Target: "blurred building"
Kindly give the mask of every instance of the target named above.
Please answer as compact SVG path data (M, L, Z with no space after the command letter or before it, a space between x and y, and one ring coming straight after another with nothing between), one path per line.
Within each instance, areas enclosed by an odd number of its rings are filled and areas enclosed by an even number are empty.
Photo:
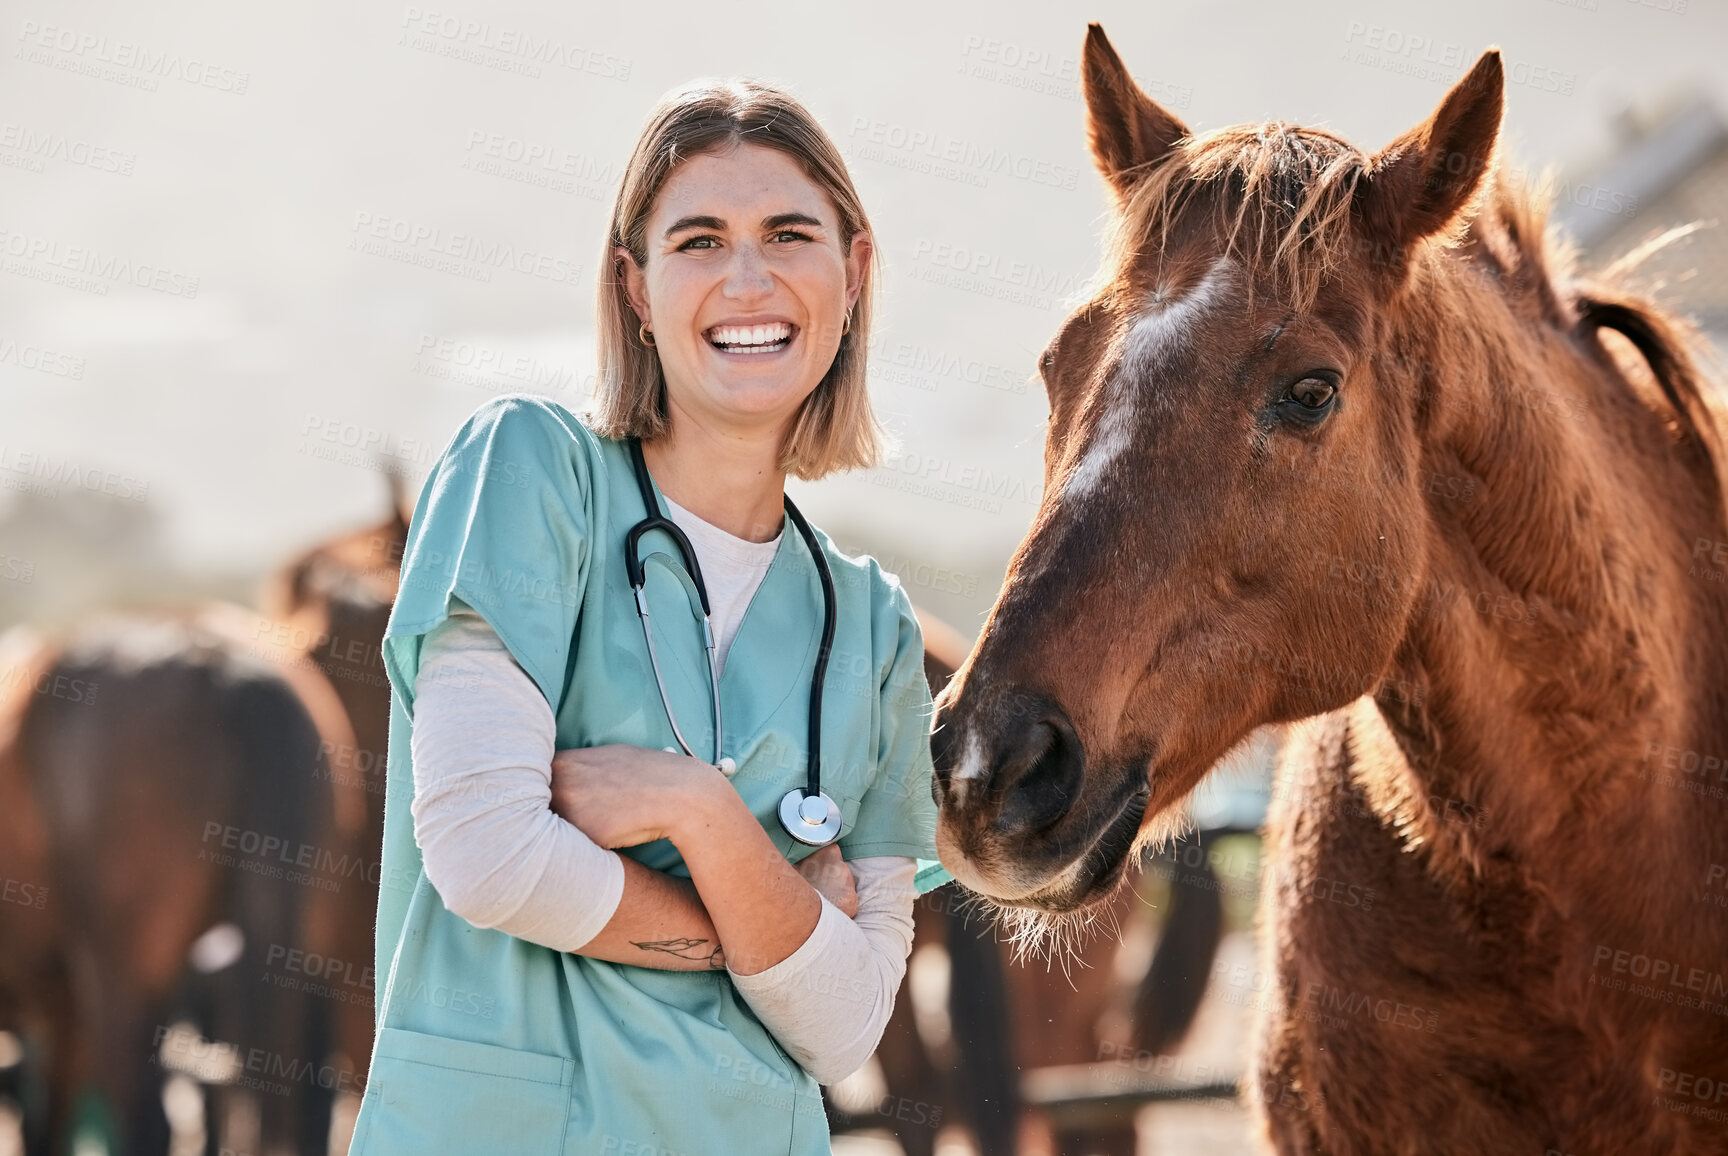
M1697 96L1647 121L1627 112L1619 120L1622 147L1588 174L1556 186L1553 219L1580 244L1588 265L1599 269L1673 227L1697 223L1689 235L1659 249L1638 265L1636 280L1665 305L1691 317L1722 352L1728 353L1728 233L1721 227L1728 222L1728 124L1711 99Z

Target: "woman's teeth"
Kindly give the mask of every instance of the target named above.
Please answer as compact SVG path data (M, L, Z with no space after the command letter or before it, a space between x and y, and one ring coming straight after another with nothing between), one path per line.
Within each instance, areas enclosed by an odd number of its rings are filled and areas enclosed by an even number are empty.
M760 353L777 351L788 344L792 334L792 327L784 322L753 326L717 326L709 331L708 338L711 343L725 352L738 353Z

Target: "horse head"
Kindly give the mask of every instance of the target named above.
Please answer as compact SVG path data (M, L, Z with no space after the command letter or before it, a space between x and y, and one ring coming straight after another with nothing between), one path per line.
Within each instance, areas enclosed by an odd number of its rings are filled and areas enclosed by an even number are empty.
M941 857L966 886L1005 905L1055 913L1084 909L1112 891L1137 849L1178 829L1182 803L1211 767L1258 727L1333 710L1379 688L1412 608L1410 583L1379 582L1357 601L1317 599L1313 559L1342 559L1392 575L1419 572L1426 543L1421 455L1422 393L1408 388L1391 314L1417 307L1405 291L1413 264L1458 238L1493 160L1504 100L1500 56L1488 51L1423 123L1372 155L1325 131L1274 122L1196 136L1139 88L1096 24L1084 45L1083 76L1091 151L1115 206L1101 287L1064 320L1037 363L1049 397L1044 496L971 656L939 697L934 744Z

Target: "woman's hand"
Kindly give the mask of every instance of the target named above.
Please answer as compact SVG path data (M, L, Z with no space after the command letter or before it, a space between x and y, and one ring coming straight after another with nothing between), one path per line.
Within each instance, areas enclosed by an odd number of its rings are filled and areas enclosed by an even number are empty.
M859 909L853 872L843 859L838 845L832 843L799 861L795 866L798 871L811 886L850 918L855 918Z
M676 829L698 809L711 805L710 791L726 782L717 768L688 756L621 744L558 750L552 760L552 809L603 848L633 846L673 836Z

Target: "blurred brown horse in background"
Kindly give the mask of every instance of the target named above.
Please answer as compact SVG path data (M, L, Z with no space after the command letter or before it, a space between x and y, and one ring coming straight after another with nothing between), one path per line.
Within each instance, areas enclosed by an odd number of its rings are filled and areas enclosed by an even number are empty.
M0 905L0 1023L19 1028L34 1062L23 1115L28 1151L63 1153L93 1092L97 1125L124 1154L167 1151L161 1065L201 1072L210 1085L207 1143L323 1154L335 1090L361 1092L373 1028L372 931L377 901L388 688L377 659L406 531L397 487L392 513L384 523L309 551L278 574L266 590L267 615L217 603L182 612L117 616L87 625L62 646L21 628L7 634L0 710L0 874L32 885L47 901ZM264 1095L234 1088L234 1050ZM169 1030L190 1017L212 1046ZM233 1102L252 1101L251 1123L234 1123Z
M1591 282L1546 242L1543 213L1495 169L1505 83L1498 53L1485 54L1425 122L1373 156L1322 130L1273 123L1196 137L1141 91L1095 24L1082 60L1090 142L1118 215L1103 288L1065 321L1039 362L1051 402L1044 499L972 656L941 696L935 745L944 862L969 886L1006 904L1060 914L1099 900L1217 758L1260 725L1299 721L1275 799L1263 909L1266 985L1253 1082L1270 1138L1285 1153L1725 1153L1728 1131L1698 1108L1697 1090L1728 1082L1728 968L1709 873L1728 861L1728 824L1719 785L1694 776L1728 756L1728 579L1707 561L1727 538L1722 407L1695 367L1685 326L1607 277ZM1337 901L1339 884L1375 888L1372 912Z

